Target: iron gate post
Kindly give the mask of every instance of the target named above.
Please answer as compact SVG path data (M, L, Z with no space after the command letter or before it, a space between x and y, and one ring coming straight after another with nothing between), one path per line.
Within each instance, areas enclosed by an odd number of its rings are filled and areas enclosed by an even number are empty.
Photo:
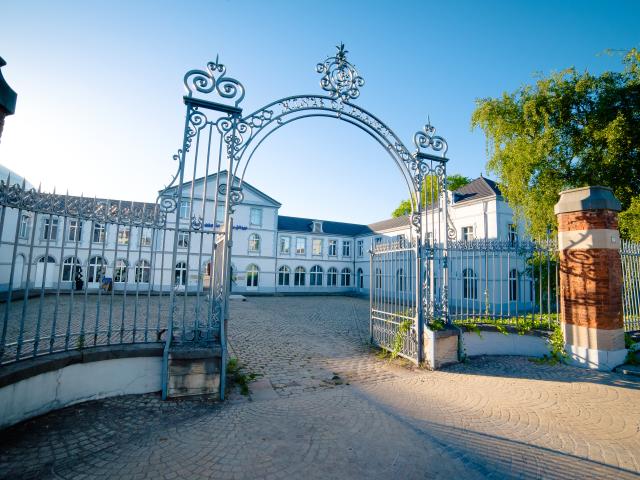
M424 360L423 343L424 329L424 325L423 292L423 280L424 276L423 259L422 236L420 232L416 236L415 256L416 266L416 316L415 316L417 323L417 362L419 366Z
M369 282L370 286L369 290L370 308L370 316L369 314L370 322L369 328L370 334L370 343L372 344L374 343L373 324L373 296L374 292L373 287L373 263L374 251L373 246L370 251L370 266L369 275L370 279Z

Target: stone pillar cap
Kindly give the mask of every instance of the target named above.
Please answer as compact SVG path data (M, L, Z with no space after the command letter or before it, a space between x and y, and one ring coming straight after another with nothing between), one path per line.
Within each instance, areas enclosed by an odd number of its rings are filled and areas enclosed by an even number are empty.
M555 214L560 214L578 211L602 209L617 211L621 211L621 202L615 197L611 188L603 186L589 186L560 191L560 199L554 208Z

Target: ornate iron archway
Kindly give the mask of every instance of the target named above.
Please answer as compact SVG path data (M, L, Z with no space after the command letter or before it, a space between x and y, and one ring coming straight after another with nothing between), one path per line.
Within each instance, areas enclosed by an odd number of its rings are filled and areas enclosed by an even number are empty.
M434 318L447 319L446 243L450 232L447 224L446 165L447 142L435 133L435 128L429 124L413 135L414 151L408 149L397 134L381 120L354 102L365 82L356 69L347 59L347 52L341 43L334 55L317 64L316 70L321 76L320 85L326 94L297 95L279 99L247 115L243 114L241 104L245 96L245 89L241 82L227 75L226 68L218 59L206 65L206 69L188 71L184 77L186 114L182 147L174 157L178 162L177 171L170 183L159 195L158 203L165 212L175 211L188 204L188 227L181 226L179 215L175 215L172 264L178 262L179 235L196 236L213 235L210 258L217 275L211 277L208 285L210 304L207 325L218 325L223 352L223 366L226 345L225 322L227 315L230 277L229 266L232 225L230 217L234 207L243 200L243 185L245 172L256 150L274 132L294 121L310 118L333 118L359 128L380 144L398 167L408 189L412 210L410 217L415 269L411 336L421 340L425 323ZM166 351L171 342L191 342L210 337L202 324L177 327L172 312ZM195 187L199 178L208 179L214 173L216 179L215 192L207 192L207 182L199 189ZM436 181L429 182L431 204L424 205L425 181L428 175ZM174 288L171 294L171 313L182 293ZM419 340L413 359L420 362L423 357ZM203 208L196 212L192 206L200 197ZM384 312L386 320L393 321L395 313ZM206 207L208 200L213 208L207 212Z

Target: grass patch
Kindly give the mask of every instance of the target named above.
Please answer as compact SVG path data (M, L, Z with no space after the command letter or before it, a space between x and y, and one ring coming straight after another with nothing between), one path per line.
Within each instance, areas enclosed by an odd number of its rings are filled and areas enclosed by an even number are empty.
M230 386L233 385L238 385L242 395L247 396L250 394L249 384L253 381L261 376L261 374L251 373L247 373L244 371L237 358L230 358L228 362L226 371Z

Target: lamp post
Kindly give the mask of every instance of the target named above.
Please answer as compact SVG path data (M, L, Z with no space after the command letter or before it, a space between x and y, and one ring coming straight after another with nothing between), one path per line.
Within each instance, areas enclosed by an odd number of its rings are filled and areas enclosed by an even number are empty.
M12 90L6 82L2 74L1 68L7 64L2 57L0 57L0 140L3 132L5 117L14 114L16 105L17 93Z

